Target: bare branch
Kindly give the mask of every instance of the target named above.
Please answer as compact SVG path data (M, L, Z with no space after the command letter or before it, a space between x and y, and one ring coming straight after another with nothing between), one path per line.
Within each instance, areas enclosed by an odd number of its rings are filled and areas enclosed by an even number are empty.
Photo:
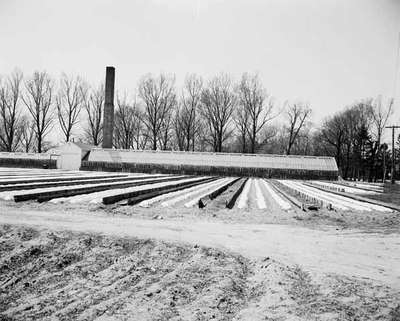
M201 100L202 104L201 112L204 119L209 130L209 135L206 139L212 144L214 151L221 152L224 141L233 133L230 124L234 110L236 106L236 98L232 88L232 82L229 76L222 74L211 79L206 87L203 91Z
M100 144L102 140L102 116L104 101L104 84L101 84L96 90L88 89L82 94L83 100L83 105L85 109L88 118L87 123L84 128L85 137L88 142L96 146Z
M56 98L57 115L61 129L65 137L65 141L68 142L71 137L73 128L79 121L79 115L84 104L86 90L87 86L79 77L73 78L63 74L60 83L58 94Z
M20 143L22 134L21 119L21 109L20 105L21 91L21 85L23 77L22 72L15 70L4 82L0 82L0 149L3 149L9 152L15 151L18 147Z
M30 114L35 125L35 132L37 143L37 152L41 154L43 146L43 140L53 126L54 115L52 107L53 101L53 82L46 72L34 72L31 78L25 82L26 94L21 97Z
M191 74L186 77L180 103L173 122L175 134L179 149L188 151L195 149L195 145L196 137L200 129L200 124L198 115L201 103L201 95L203 84L202 79L194 74Z
M160 137L163 126L165 128L176 105L175 82L175 78L162 74L156 78L151 75L146 76L139 82L139 96L143 102L145 107L143 120L148 132L152 145L153 150L157 150L157 143L160 142ZM162 144L162 149L166 144Z
M236 119L243 137L243 130L247 133L250 143L250 152L255 153L257 142L258 134L268 122L275 118L278 114L273 114L274 102L271 96L268 95L262 85L258 75L257 74L251 75L244 73L237 89L239 102L239 110Z
M304 127L307 121L311 114L311 110L308 105L301 103L295 103L288 106L287 114L289 123L288 128L288 136L287 155L290 155L291 150L297 139L299 135L300 130Z

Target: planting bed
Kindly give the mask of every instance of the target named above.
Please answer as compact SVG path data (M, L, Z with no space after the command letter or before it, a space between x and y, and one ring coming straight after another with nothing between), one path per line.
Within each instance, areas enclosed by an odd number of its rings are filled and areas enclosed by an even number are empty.
M379 203L366 202L351 195L362 195L377 199L383 195L382 186L375 185L370 189L364 184L319 181L271 180L259 178L244 178L205 176L129 173L117 173L28 169L19 170L4 168L0 170L0 199L18 202L34 200L41 202L80 204L113 204L146 207L195 207L216 209L233 208L247 211L255 209L260 210L280 210L287 211L301 208L303 210L325 208L344 211L369 211L388 212L394 210Z
M359 201L354 199L331 192L322 188L316 188L309 184L304 182L290 181L279 180L280 183L286 186L291 189L299 192L311 198L315 202L320 202L322 206L326 206L335 209L340 210L373 211L371 210L382 212L389 212L392 210L386 207L366 202Z
M337 182L265 179L261 178L146 174L0 168L0 320L70 319L93 320L266 320L396 320L400 317L400 278L397 270L400 260L398 252L400 219L395 209L372 203L386 194L386 189ZM393 190L392 198L399 195L397 190Z

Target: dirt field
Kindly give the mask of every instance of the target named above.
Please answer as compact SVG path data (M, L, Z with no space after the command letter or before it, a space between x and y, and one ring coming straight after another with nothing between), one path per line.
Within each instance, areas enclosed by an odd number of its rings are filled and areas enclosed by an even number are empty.
M400 320L400 216L398 212L339 200L333 210L323 208L305 212L293 204L285 205L273 191L271 183L260 180L238 181L228 186L220 196L211 200L204 197L205 208L198 208L196 195L206 195L227 183L230 179L206 183L172 195L159 195L160 201L130 206L126 200L107 205L102 198L144 188L133 178L104 176L105 189L98 184L90 193L86 193L87 184L98 178L79 172L34 172L26 170L18 183L6 182L12 178L3 178L0 206L0 320L298 320ZM298 189L322 199L334 200L331 194L322 196L318 189L310 190L306 183L293 181L284 183L299 200L303 198L293 190ZM368 193L371 197L396 203L393 199L400 195L397 189L383 193ZM35 194L38 190L47 193L61 192L55 199L37 202ZM67 198L64 191L81 185L83 189ZM239 195L232 210L225 207L234 195ZM15 195L32 194L22 202L15 202ZM122 190L109 188L108 184L123 184ZM149 188L166 184L157 178ZM43 175L36 184L28 180L36 180Z
M386 286L329 273L323 277L314 276L298 266L290 267L280 263L269 257L253 260L226 251L195 245L168 243L146 239L111 237L97 234L54 231L18 226L2 225L0 231L0 285L0 311L2 320L24 320L47 319L72 320L233 320L395 320L400 316L399 293Z
M1 234L0 239L0 320L73 319L86 320L359 320L400 320L400 275L397 270L400 265L399 219L395 213L378 214L325 212L235 210L165 209L121 207L99 205L79 206L29 202L23 203L1 202L0 207Z

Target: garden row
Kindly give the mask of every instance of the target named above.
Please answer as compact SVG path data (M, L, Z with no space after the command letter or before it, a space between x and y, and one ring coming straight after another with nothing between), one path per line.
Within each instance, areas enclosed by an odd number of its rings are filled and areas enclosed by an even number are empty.
M147 207L172 207L172 206L251 209L273 209L286 211L297 208L305 210L315 210L326 208L331 210L370 211L374 210L383 212L397 209L365 198L359 194L372 194L382 192L377 189L369 189L365 187L348 186L339 182L282 180L277 180L257 178L222 177L205 175L205 176L132 173L89 172L25 170L18 173L14 170L1 169L0 174L0 199L18 202L30 201L60 203L103 204L112 204Z

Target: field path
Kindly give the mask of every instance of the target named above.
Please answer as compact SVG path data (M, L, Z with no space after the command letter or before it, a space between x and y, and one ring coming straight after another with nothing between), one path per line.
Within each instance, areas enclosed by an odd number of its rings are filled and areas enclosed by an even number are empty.
M356 231L338 231L333 228L327 228L323 230L312 229L296 226L269 224L234 224L198 221L158 220L148 220L117 216L112 217L105 214L90 214L72 211L68 213L63 212L34 210L0 207L0 224L16 224L29 225L58 230L69 230L81 232L90 232L121 236L157 239L176 242L183 242L227 249L251 258L270 257L290 265L297 264L310 271L320 273L335 273L383 282L393 288L400 289L400 234L387 234L363 233Z

